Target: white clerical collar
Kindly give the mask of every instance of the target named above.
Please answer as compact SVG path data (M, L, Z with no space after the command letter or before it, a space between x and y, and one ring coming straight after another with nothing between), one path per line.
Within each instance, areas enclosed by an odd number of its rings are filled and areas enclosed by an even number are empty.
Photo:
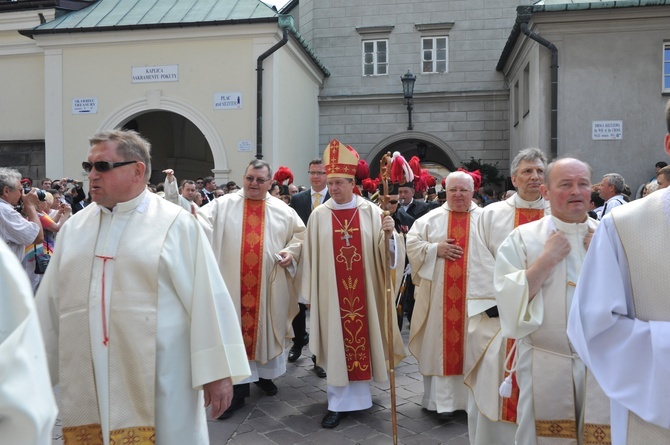
M356 207L357 198L355 194L350 202L342 204L339 204L332 200L333 209L336 210L351 209Z
M132 211L136 209L139 211L143 212L148 204L148 192L145 188L139 195L129 201L118 203L111 211L105 207L101 206L98 206L102 212L115 214L118 213L124 213Z
M515 207L525 208L532 209L540 209L544 207L544 200L542 196L537 199L533 201L528 201L524 199L520 196L518 192L511 197L516 203Z
M570 234L574 234L585 233L588 229L588 216L585 221L580 223L570 223L559 220L555 216L551 216L551 221L554 229L558 230L562 232Z

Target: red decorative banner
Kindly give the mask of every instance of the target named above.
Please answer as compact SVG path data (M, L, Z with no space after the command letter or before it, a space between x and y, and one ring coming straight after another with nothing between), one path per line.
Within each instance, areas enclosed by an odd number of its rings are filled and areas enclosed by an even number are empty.
M333 228L333 245L335 256L335 271L346 362L349 381L366 381L372 379L371 363L369 347L370 342L368 326L365 284L365 272L360 227L360 220L355 208L343 210L333 210L332 224Z
M470 212L456 212L450 211L448 223L448 238L455 240L454 244L459 246L464 250L461 258L455 261L445 260L444 265L443 309L443 371L445 376L464 374L463 373L465 337L466 301L467 266L470 223Z
M515 373L512 377L512 388L510 398L502 398L501 420L506 422L517 423L517 413L519 394L520 392ZM544 215L545 209L537 209L515 208L514 228L527 223L541 219ZM514 344L515 340L511 339L507 339L506 344L505 357L507 357ZM506 378L509 374L506 370L502 378ZM512 356L509 362L513 361Z
M255 360L255 348L257 343L258 327L258 317L260 306L261 281L263 265L263 248L265 200L252 200L246 199L244 205L243 226L240 264L241 268L240 302L241 312L241 325L243 337L248 359Z

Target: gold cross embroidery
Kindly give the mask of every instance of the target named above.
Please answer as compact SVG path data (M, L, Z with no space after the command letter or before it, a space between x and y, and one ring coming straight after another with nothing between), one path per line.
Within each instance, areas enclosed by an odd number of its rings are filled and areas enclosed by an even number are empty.
M346 246L350 246L350 244L349 239L354 237L353 236L350 232L358 231L360 229L356 228L350 228L349 225L349 221L345 219L344 225L341 229L337 229L334 231L343 234L342 238L341 239L345 241L346 245Z

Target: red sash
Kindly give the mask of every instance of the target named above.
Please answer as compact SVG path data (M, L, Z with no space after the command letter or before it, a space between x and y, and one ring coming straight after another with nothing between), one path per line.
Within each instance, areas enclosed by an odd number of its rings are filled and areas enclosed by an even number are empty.
M241 325L243 337L248 359L254 361L258 330L258 317L260 306L261 281L263 265L263 245L265 200L245 200L242 227L242 235L241 256L240 260L241 268L240 304L241 308Z
M443 296L443 371L445 376L456 375L462 375L464 360L466 308L466 289L468 250L470 226L470 212L456 212L450 211L448 223L448 238L455 240L454 244L460 246L463 250L463 256L455 261L445 261Z
M517 423L517 412L519 396L519 387L517 382L516 373L512 375L512 390L510 398L502 398L502 405L501 420L508 422ZM544 215L545 209L536 209L516 208L515 212L514 225L515 228L524 224L541 219ZM507 357L514 344L515 340L507 338L506 345L505 357ZM505 378L510 374L505 371L503 377Z
M360 227L360 218L355 209L333 210L332 224L333 228L333 248L336 256L335 271L346 362L349 381L366 381L372 379L366 299L365 284L365 272Z

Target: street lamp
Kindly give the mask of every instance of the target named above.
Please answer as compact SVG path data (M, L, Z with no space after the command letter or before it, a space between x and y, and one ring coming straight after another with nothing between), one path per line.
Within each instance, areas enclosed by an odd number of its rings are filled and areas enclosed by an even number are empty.
M427 154L428 145L427 144L423 142L419 142L417 145L417 153L420 160L423 161L425 158Z
M402 82L404 99L407 106L409 121L408 130L413 130L412 118L413 102L413 93L416 77L409 71L404 75L400 77Z

